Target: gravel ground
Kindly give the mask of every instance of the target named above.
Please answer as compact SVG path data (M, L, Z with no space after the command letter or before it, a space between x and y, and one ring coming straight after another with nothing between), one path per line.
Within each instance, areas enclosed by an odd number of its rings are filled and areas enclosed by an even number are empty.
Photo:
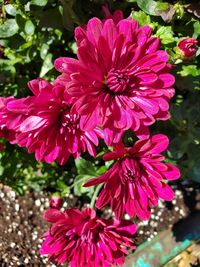
M41 256L40 257L39 250L42 241L40 237L47 230L48 226L42 219L42 215L49 205L49 194L43 192L39 193L35 192L28 193L24 196L17 196L16 193L6 186L0 185L0 266L4 267L17 266L25 266L29 267L33 266L40 267L47 266L45 267L56 266L48 263L47 257ZM182 183L177 186L176 184L172 185L175 192L175 198L172 203L159 202L159 206L152 209L151 220L142 222L136 221L138 225L138 236L135 241L138 244L151 239L161 231L170 227L179 220L187 216L190 210L200 209L200 190L197 186L193 186ZM76 201L72 195L64 201L64 207L71 207L76 205ZM103 212L105 217L109 217L110 211L111 210L107 209Z

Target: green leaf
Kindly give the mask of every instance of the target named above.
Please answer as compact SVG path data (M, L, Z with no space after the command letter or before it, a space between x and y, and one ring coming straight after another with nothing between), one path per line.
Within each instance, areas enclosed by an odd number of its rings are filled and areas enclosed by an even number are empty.
M146 13L150 15L155 15L155 16L157 15L156 10L157 2L152 0L137 0L137 3L140 8Z
M200 69L198 69L196 65L183 65L182 68L183 69L179 72L177 73L184 77L191 75L191 76L195 77L200 75Z
M91 197L94 191L94 187L83 187L83 185L90 179L95 177L92 175L80 175L76 176L76 177L74 181L74 191L75 195L80 196L83 194L86 194Z
M20 14L17 14L15 18L16 18L16 20L17 24L22 31L24 31L24 29L26 21Z
M189 171L188 176L189 174L189 178L195 181L200 183L200 159L198 159L194 164Z
M45 6L48 2L48 0L31 0L31 2L30 3L34 5L41 6Z
M10 82L14 77L16 72L15 67L11 64L10 60L5 60L1 59L0 62L0 83L2 82L6 83L9 78Z
M6 4L8 5L5 5L5 9L6 13L12 16L15 16L17 13L17 11L14 5L10 4Z
M143 11L139 11L137 12L133 11L131 14L131 17L136 20L138 21L140 26L149 25L151 24L151 20L149 15L145 14Z
M97 175L97 172L95 167L91 162L84 159L80 157L81 158L79 158L75 160L75 164L77 169L78 174L84 175L88 175L95 176Z
M0 38L7 38L12 36L17 33L19 28L15 20L16 19L10 19L6 20L1 26L0 24Z
M31 35L33 35L35 30L35 27L31 20L27 20L29 21L26 21L24 31L25 29L26 34Z
M44 43L41 48L40 52L40 56L43 60L45 58L47 54L49 49L49 45L48 45Z
M171 26L161 26L157 31L155 35L160 38L162 43L165 44L173 43L174 41L173 32Z
M48 73L49 69L50 71L53 67L52 58L52 54L50 52L49 55L48 53L44 59L43 65L41 69L40 75L38 76L43 77Z
M164 11L164 10L168 9L169 5L168 3L164 2L158 2L156 5L156 9L160 11Z
M198 37L200 34L200 21L199 23L198 21L194 23L193 28L194 26L194 31L193 38L198 38Z

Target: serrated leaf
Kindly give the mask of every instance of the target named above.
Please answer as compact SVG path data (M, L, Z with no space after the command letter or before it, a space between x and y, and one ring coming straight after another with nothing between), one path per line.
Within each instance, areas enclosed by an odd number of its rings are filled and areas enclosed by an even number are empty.
M162 43L165 44L173 43L174 42L173 31L172 32L171 26L161 26L157 31L155 35L160 38Z
M177 73L184 77L191 75L191 76L195 77L200 75L200 69L198 69L196 65L187 65L189 66L183 65L182 68L183 69L179 72Z
M17 33L19 28L15 20L16 19L10 19L6 20L1 26L0 24L0 38L7 38L12 36Z
M137 11L139 12L133 11L131 14L131 18L132 18L138 21L140 26L149 25L151 24L151 20L149 15L146 14L142 11Z

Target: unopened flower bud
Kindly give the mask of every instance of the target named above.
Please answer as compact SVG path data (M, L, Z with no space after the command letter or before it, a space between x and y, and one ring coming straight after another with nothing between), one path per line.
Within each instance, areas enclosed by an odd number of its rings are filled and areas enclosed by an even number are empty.
M60 209L60 208L62 205L62 201L61 197L57 194L56 194L54 195L53 195L50 201L50 206L51 208Z
M187 58L191 58L196 56L196 54L198 47L197 48L198 41L194 38L186 38L184 39L178 43L178 47L183 56L183 57Z

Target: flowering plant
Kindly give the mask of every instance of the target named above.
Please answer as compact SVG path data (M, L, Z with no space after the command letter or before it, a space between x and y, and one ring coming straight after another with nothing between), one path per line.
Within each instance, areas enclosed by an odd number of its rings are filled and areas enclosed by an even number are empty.
M130 249L135 249L133 239L136 229L131 219L136 216L141 220L149 220L151 213L151 207L158 205L159 199L170 201L175 197L168 181L179 179L180 173L174 162L176 158L173 146L168 148L170 138L178 139L182 146L183 128L176 137L176 127L190 127L189 122L183 118L178 122L175 114L180 105L175 78L177 82L189 72L193 73L194 67L184 68L182 64L183 56L195 61L198 56L196 37L182 40L174 37L170 26L159 26L154 17L159 16L163 23L180 18L180 9L168 5L170 12L166 15L167 9L162 10L158 4L153 11L137 0L137 10L126 17L120 9L110 12L108 4L98 6L102 11L101 16L88 18L84 22L78 19L66 24L67 29L72 31L74 24L79 24L74 31L74 39L68 52L56 50L54 55L44 52L50 48L42 44L45 61L50 61L49 66L43 65L38 76L26 75L32 78L28 83L29 93L13 95L11 86L0 100L0 134L11 143L22 147L35 156L35 166L28 166L32 173L40 171L40 175L45 177L45 163L51 163L48 172L51 186L60 193L59 198L52 198L49 209L44 216L52 225L44 237L41 254L48 254L50 260L59 264L68 263L72 266L98 266L122 265ZM63 206L61 198L71 191L79 196L86 195L91 199L90 208L58 210ZM114 218L106 220L97 216L94 209L95 203L99 213L108 205L112 208ZM30 26L32 22L27 23L25 36L30 33L32 42L35 40L35 28ZM1 57L12 58L8 50L4 49L6 42L1 44ZM74 8L63 1L63 12L69 9L74 13ZM56 42L56 33L60 38L59 42L63 43L65 38L55 31L52 38ZM124 214L129 214L129 220L124 220ZM45 27L45 20L41 19L40 23ZM4 16L9 8L5 5ZM197 136L195 144L200 144ZM177 156L177 161L184 155ZM129 2L128 7L135 6ZM52 56L54 56L54 66L52 62ZM172 114L171 122L168 121Z

